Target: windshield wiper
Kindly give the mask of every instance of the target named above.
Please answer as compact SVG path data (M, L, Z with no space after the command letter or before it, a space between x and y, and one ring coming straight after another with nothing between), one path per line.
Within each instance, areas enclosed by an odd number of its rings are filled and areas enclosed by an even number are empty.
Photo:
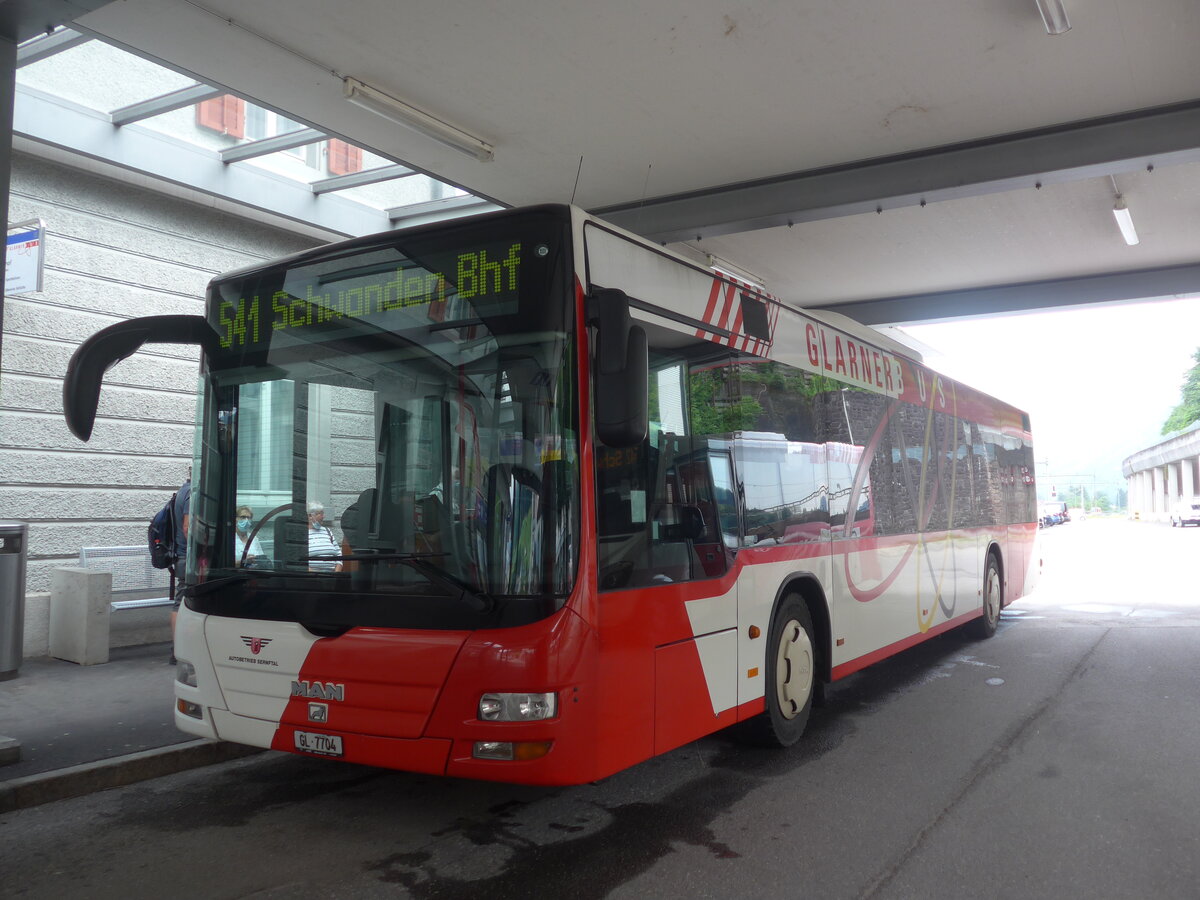
M433 558L449 556L447 552L433 553L398 552L396 553L354 553L345 555L317 557L307 557L307 559L330 559L356 561L368 561L373 560L388 561Z
M479 612L490 612L494 605L493 599L462 584L452 576L427 561L428 559L448 556L448 553L382 553L380 554L352 554L333 557L314 557L318 559L331 559L360 562L398 562L413 569L446 590L473 610Z
M246 582L254 578L254 574L248 573L238 573L231 575L182 587L179 590L189 592L194 595L208 593L214 590L233 584Z
M426 560L430 558L443 557L449 555L445 553L385 553L381 554L356 554L308 558L313 559L364 562L398 562L413 569L448 592L453 598L462 602L475 612L490 612L494 606L492 598L477 592L459 582L450 575ZM317 578L322 577L322 573L304 572L280 572L276 570L242 572L181 588L195 595L203 595L228 586L248 582L263 574L285 574L292 577L296 576Z

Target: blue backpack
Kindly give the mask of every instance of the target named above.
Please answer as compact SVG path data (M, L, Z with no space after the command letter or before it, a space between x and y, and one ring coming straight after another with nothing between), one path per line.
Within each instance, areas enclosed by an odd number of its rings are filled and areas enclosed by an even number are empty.
M177 560L175 553L175 540L176 526L174 510L177 495L173 494L151 521L148 530L148 543L152 567L159 569L171 569Z

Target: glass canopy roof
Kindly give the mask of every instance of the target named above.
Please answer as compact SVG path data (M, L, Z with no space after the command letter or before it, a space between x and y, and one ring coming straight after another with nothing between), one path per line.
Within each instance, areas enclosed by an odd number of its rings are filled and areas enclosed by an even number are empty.
M192 150L179 159L182 169L196 169L194 188L220 194L219 186L231 181L224 172L201 170L233 168L291 185L309 196L308 206L334 202L339 208L328 230L350 234L372 232L419 216L428 218L495 206L390 159L288 117L285 111L265 107L86 35L62 28L22 44L18 49L17 106L13 133L20 135L26 122L31 132L41 120L30 107L49 105L94 125L97 119L107 119L111 131L131 132L161 139L152 145L157 155L163 146ZM248 178L235 180L253 199L231 194L226 199L266 209ZM96 159L106 160L111 151L102 146L68 147ZM76 129L82 142L106 133L93 127ZM295 218L287 202L281 202L277 214ZM29 132L28 136L47 143L57 143L49 136ZM356 207L364 212L361 229L354 225ZM153 177L158 160L146 159L148 173ZM114 163L130 169L127 146L124 157Z

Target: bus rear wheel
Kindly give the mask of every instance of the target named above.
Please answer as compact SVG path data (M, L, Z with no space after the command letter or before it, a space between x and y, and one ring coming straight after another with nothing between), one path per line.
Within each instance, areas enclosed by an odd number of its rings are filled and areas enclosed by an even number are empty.
M793 745L804 732L813 703L818 657L811 616L806 605L798 595L792 594L785 597L776 608L769 633L766 664L765 711L750 722L750 735L757 743L785 747Z
M988 554L982 593L982 616L972 621L969 626L970 634L979 639L991 638L997 631L1003 600L1003 588L995 555Z

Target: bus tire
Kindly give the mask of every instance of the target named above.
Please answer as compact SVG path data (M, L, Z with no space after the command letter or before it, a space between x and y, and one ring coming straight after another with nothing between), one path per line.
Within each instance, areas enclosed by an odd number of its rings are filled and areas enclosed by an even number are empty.
M984 575L982 593L982 615L970 623L969 628L970 634L977 639L988 639L996 633L1003 604L1003 587L996 556L989 552Z
M813 702L818 671L818 650L809 610L798 594L788 594L779 602L772 619L767 650L766 670L765 711L749 722L750 736L758 743L770 746L788 747L797 742L805 730Z

